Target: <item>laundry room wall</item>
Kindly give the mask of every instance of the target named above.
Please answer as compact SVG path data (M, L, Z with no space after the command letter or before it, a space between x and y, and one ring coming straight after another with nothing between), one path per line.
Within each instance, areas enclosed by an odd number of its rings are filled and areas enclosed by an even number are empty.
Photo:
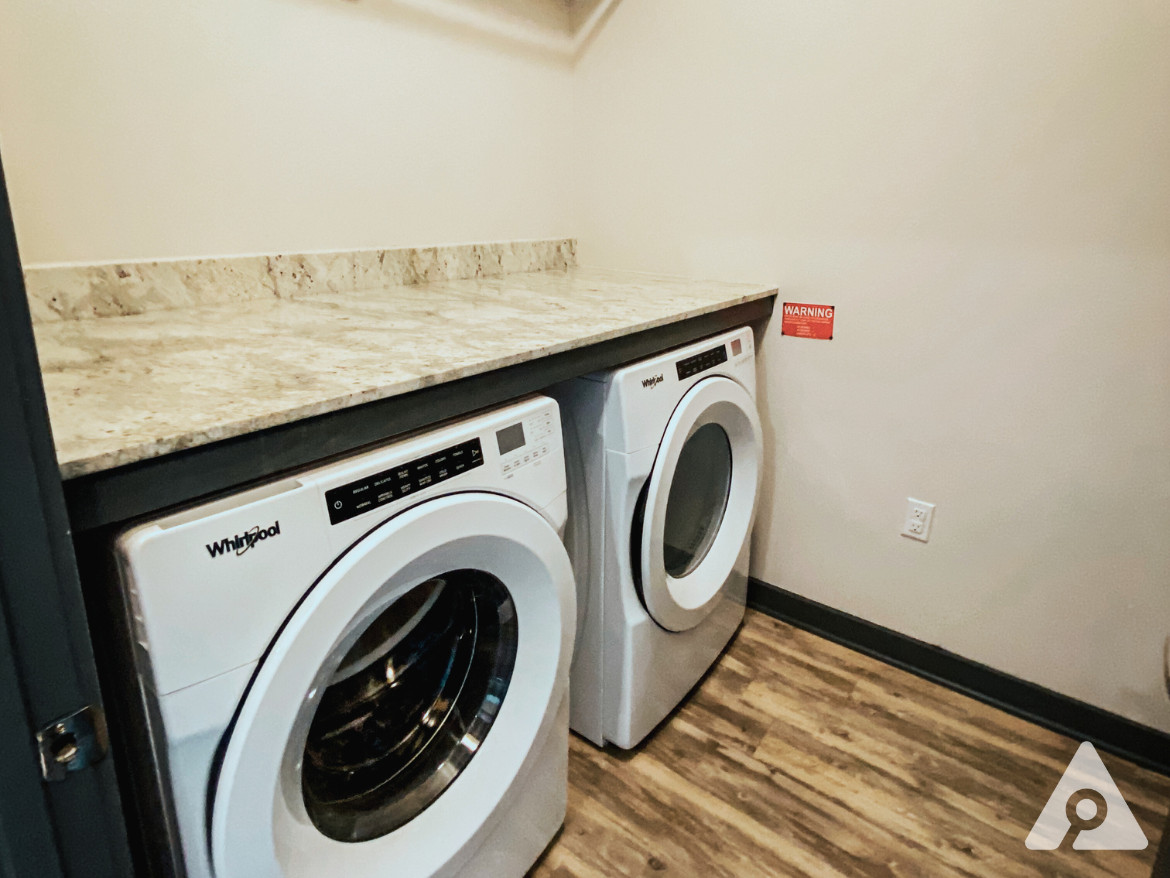
M576 81L579 236L583 264L777 282L784 300L837 306L836 336L831 342L780 337L778 315L766 335L761 372L770 467L755 540L754 574L761 579L1168 732L1170 711L1162 686L1162 642L1170 629L1170 228L1170 6L1162 0L880 0L842 2L623 0L578 66ZM908 495L937 504L932 540L926 545L899 536Z
M81 3L64 0L7 0L0 8L0 144L24 262L120 260L280 251L286 252L567 236L574 234L568 173L570 70L566 62L413 12L389 0L202 0L196 3L156 3L140 0Z

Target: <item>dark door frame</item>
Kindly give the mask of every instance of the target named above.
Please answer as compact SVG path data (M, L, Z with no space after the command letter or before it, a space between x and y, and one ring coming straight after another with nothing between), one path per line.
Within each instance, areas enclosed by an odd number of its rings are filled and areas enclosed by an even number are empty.
M51 782L42 779L36 731L89 705L100 715L102 701L50 425L3 168L0 163L0 742L0 878L54 877L125 878L133 872L113 760L108 758Z

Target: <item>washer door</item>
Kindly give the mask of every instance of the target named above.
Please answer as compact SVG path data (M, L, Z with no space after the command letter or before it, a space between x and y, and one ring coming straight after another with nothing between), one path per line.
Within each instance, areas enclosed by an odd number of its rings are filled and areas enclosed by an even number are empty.
M714 607L750 534L761 478L762 437L759 419L752 397L740 384L724 376L702 379L685 394L669 420L642 501L641 524L634 536L636 582L645 608L659 625L674 632L690 629L703 620Z
M547 729L565 692L575 621L574 583L568 557L555 530L534 510L513 500L485 493L465 493L429 501L386 521L354 545L321 577L287 621L258 668L230 732L210 805L211 856L218 878L292 878L296 876L388 874L408 878L447 874L458 868L494 826L499 806Z

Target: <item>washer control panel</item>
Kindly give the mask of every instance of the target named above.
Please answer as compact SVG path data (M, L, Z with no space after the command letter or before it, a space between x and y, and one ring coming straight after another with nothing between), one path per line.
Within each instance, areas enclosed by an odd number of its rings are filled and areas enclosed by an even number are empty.
M407 496L433 484L444 481L484 464L482 445L478 437L470 440L418 458L326 491L325 496L331 524L335 525L368 511Z
M728 358L726 349L726 345L722 344L717 347L710 349L680 360L676 364L678 379L682 380L726 362Z
M555 438L552 412L546 410L522 421L517 422L497 431L495 436L500 457L501 469L506 478L511 478L514 472L523 467L529 466L549 455L552 450L551 440Z

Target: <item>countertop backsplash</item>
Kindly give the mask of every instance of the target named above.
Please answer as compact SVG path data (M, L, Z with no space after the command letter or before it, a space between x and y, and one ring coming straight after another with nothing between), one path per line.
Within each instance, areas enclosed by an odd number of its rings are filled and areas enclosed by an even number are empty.
M323 293L343 293L437 281L495 277L507 274L571 268L577 265L575 238L382 249L110 263L91 265L58 265L30 266L24 272L33 323L133 315L153 311L265 299L291 299Z

